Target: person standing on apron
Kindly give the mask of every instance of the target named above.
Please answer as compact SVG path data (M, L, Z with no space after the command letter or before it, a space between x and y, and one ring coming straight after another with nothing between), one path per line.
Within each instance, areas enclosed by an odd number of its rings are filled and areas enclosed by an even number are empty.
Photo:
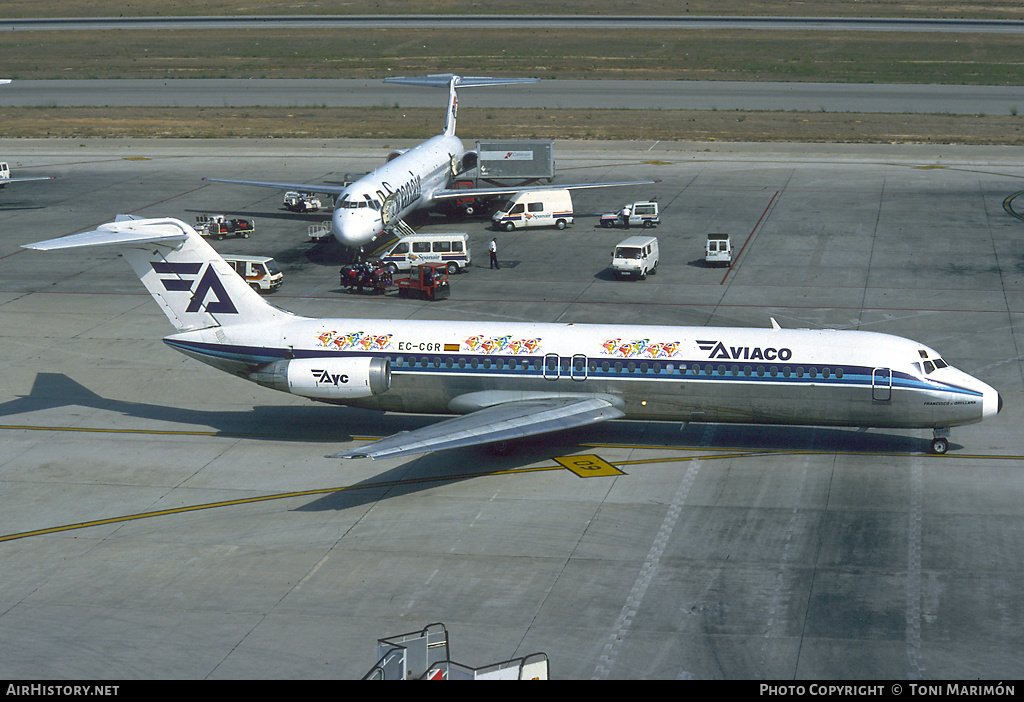
M496 238L493 238L489 245L490 265L490 269L500 269L496 253L497 249Z

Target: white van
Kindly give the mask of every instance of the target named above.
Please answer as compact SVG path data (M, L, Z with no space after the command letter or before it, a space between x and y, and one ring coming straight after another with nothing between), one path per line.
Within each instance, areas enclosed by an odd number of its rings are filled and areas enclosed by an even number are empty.
M384 250L378 260L393 271L408 270L413 266L425 263L441 262L447 264L448 273L452 275L461 272L471 263L471 256L468 233L461 233L417 234L406 235Z
M731 265L732 259L732 255L731 242L729 234L723 233L709 233L707 237L705 257L705 264L712 265L722 264L726 266Z
M491 217L495 227L509 231L519 228L529 227L552 226L561 230L574 223L573 208L570 192L564 188L553 190L523 191L515 194L500 206Z
M283 274L279 269L274 258L266 257L235 255L224 255L223 257L252 288L261 293L276 291L283 281Z
M0 180L10 180L10 170L8 164L5 162L0 162Z
M612 253L611 269L617 278L630 277L635 277L642 280L649 274L655 275L659 261L659 247L657 238L648 236L634 236L623 240L617 245Z

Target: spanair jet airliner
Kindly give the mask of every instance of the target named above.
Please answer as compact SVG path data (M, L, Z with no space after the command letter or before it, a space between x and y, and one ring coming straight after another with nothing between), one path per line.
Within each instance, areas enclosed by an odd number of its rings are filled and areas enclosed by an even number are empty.
M647 184L656 181L642 181L574 184L550 186L499 187L455 190L451 187L454 177L475 167L477 163L477 152L467 151L455 133L458 99L456 90L461 88L538 82L539 79L518 78L462 77L448 74L420 77L388 77L384 82L448 88L448 105L443 133L405 151L393 151L388 157L386 164L347 186L338 186L203 178L208 181L335 195L335 207L332 219L332 232L337 241L346 247L359 248L369 243L387 228L417 210L433 207L446 201L476 196L508 195L528 190L579 189Z
M697 422L934 429L933 452L946 452L949 427L978 422L999 412L1003 403L997 390L950 365L934 350L914 341L879 333L851 331L734 328L374 319L322 319L301 317L268 304L189 225L177 219L143 219L121 215L95 230L25 246L39 251L110 245L120 251L178 331L163 341L190 357L265 386L319 401L388 411L450 415L454 417L338 454L348 458L397 456L502 441L616 419Z

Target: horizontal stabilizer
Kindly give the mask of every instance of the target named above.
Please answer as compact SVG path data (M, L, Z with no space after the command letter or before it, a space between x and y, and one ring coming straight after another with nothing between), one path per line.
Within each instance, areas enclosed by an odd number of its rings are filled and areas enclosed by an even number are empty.
M507 85L540 82L539 78L506 78L484 77L465 77L452 74L432 74L427 76L401 77L393 77L385 78L383 82L416 85L428 87L448 88L454 79L456 88L471 87L482 87L500 85Z
M156 219L139 219L125 215L119 215L116 221L101 225L94 230L72 235L24 245L24 248L46 251L94 246L121 245L121 246L148 243L158 243L173 244L185 240L188 234L182 222L170 218Z
M374 459L443 450L521 438L563 429L588 425L623 417L625 413L613 405L609 400L597 397L554 397L507 402L487 407L474 412L449 419L412 431L404 432L328 457L333 458L356 458L369 457Z

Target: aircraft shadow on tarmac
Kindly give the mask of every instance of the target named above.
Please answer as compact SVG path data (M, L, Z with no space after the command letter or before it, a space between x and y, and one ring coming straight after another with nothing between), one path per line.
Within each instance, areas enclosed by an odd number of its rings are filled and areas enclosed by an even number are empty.
M446 484L466 481L550 462L551 456L563 456L586 451L583 447L559 434L556 439L551 436L532 437L516 443L507 455L498 455L487 447L474 447L412 456L398 465L332 493L327 494L295 509L295 511L336 511L367 505L384 499L413 494Z
M553 457L603 453L602 448L612 446L639 449L630 456L644 462L661 454L667 461L697 454L712 460L717 457L749 454L752 461L758 456L782 453L847 453L864 455L929 453L930 441L926 439L846 429L803 427L762 427L746 425L714 425L714 436L707 440L707 425L691 424L680 430L678 423L608 422L597 426L566 430L555 434L532 437L518 441L507 455L496 455L484 447L461 449L415 456L399 465L333 493L319 497L294 511L334 511L363 506L385 499L435 488L446 483L454 483L551 462ZM631 472L641 479L646 466L624 464L616 466L628 476Z
M0 211L20 211L41 210L46 208L46 205L30 204L27 200L23 204L19 202L2 201L4 202L0 202Z
M903 434L845 428L688 424L682 427L676 422L612 422L526 438L515 443L507 454L499 455L484 446L413 456L399 465L298 508L307 511L346 509L390 496L428 489L443 482L456 482L545 463L553 457L602 452L602 447L625 447L665 454L667 459L695 454L804 452L817 453L890 454L929 453L930 439ZM251 410L225 411L177 407L104 398L62 373L38 373L29 394L0 404L0 418L70 406L89 407L134 418L187 427L186 432L209 428L215 436L304 443L321 455L339 450L342 443L414 429L440 420L433 416L391 414L333 405L254 406ZM950 450L964 448L951 443Z
M331 444L332 451L335 444L351 441L360 436L377 436L403 430L413 429L436 420L431 417L404 415L387 416L375 411L326 404L254 406L251 410L228 411L199 409L104 398L66 375L57 373L38 373L29 394L0 404L0 418L8 419L19 414L69 406L89 407L138 419L183 426L185 431L202 431L207 428L215 435L271 440ZM167 426L158 426L153 431L169 430Z

